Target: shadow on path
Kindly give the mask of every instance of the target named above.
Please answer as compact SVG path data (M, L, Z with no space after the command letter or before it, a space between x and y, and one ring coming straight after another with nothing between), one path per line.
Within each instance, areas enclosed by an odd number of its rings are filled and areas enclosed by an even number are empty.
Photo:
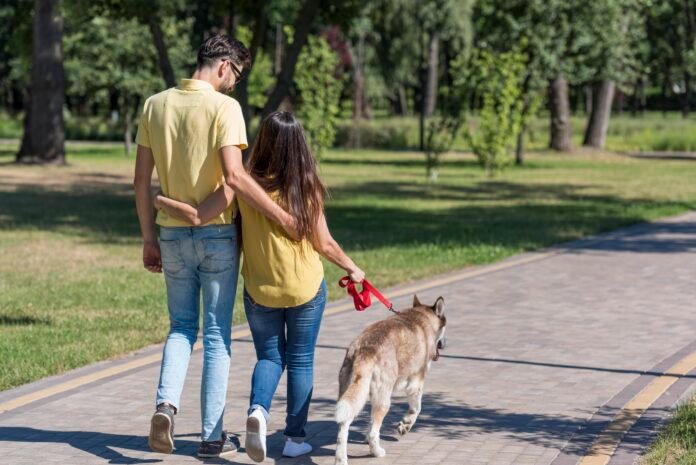
M118 434L88 431L56 431L22 427L0 426L0 441L5 441L19 443L31 443L38 451L46 443L63 443L103 459L111 464L144 464L161 462L167 457L142 459L127 456L115 449L126 449L140 453L151 453L147 443L147 437L143 436ZM198 447L198 441L182 440L180 435L176 435L176 449L172 454L182 456L194 456ZM235 463L224 459L215 459L213 460L202 460L202 463Z

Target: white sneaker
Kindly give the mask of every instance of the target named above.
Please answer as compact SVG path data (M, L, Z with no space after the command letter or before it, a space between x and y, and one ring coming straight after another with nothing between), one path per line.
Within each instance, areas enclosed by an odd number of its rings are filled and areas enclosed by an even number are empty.
M256 462L261 462L265 460L266 456L266 434L267 430L265 417L261 409L255 409L247 418L246 426L245 447L246 452L249 457Z
M309 443L305 442L298 443L289 438L287 438L282 454L283 456L288 457L296 457L310 453L313 449Z

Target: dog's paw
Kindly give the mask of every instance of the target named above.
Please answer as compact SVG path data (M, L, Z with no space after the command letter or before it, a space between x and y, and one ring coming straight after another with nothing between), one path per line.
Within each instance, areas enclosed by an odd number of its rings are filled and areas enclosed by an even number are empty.
M383 457L386 455L386 451L381 447L377 446L379 447L370 447L370 451L373 456L379 458Z
M400 435L404 435L410 431L412 427L412 423L409 423L402 421L398 424L397 430Z
M335 463L335 465L348 465L348 461L347 457L342 457L336 456Z

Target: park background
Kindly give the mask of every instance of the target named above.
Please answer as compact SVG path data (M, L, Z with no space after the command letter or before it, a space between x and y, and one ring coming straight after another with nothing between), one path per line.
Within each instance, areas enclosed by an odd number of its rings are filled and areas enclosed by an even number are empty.
M696 125L691 110L696 69L696 2L689 0L381 0L140 1L126 0L9 0L0 9L0 391L164 340L168 325L162 276L149 274L141 268L141 243L132 191L133 137L145 98L192 74L198 45L210 35L228 33L242 40L252 50L253 68L232 94L242 105L251 141L260 118L279 108L295 112L302 121L331 193L326 212L334 235L378 287L387 286L477 264L696 208L696 185L691 151L696 151ZM331 298L338 298L339 269L326 265ZM236 305L235 321L244 321L242 306Z

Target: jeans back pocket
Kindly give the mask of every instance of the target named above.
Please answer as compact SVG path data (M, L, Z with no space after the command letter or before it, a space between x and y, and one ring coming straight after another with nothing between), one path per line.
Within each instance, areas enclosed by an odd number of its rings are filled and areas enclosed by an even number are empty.
M199 268L203 272L217 273L226 271L232 268L236 265L238 258L238 245L235 238L230 237L228 238L207 238L201 239L202 248L204 256Z

